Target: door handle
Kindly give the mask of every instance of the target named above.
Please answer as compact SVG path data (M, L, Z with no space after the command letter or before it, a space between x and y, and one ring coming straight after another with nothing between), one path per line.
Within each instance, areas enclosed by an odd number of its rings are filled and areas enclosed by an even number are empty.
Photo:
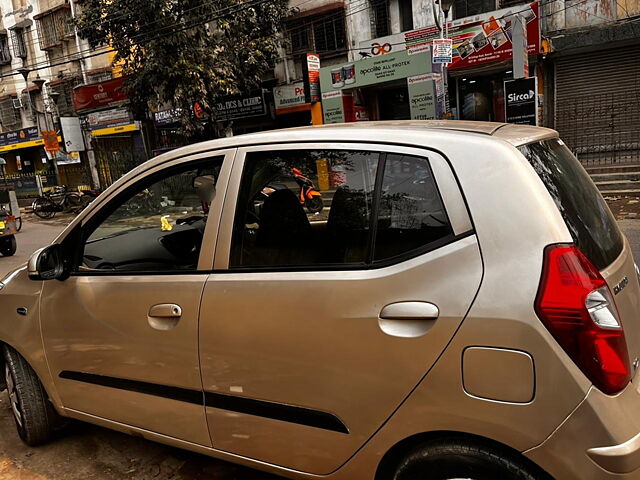
M164 318L178 318L182 316L182 310L180 306L176 304L158 304L151 307L149 311L149 317Z
M437 306L429 302L409 301L389 304L382 308L378 321L380 329L386 334L391 336L405 338L412 338L419 337L427 333L433 326L439 315L439 310Z
M439 310L437 306L429 302L409 301L404 302L399 302L386 305L382 310L380 314L380 319L395 320L434 320L438 318L439 314Z

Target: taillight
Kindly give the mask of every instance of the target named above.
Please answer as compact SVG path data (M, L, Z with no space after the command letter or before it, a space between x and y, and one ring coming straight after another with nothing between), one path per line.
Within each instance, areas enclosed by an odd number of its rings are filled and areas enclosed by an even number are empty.
M624 389L631 379L628 353L623 328L610 291L605 281L597 270L577 247L570 245L552 245L545 248L542 278L535 304L535 311L543 323L559 344L594 385L606 394L614 394Z

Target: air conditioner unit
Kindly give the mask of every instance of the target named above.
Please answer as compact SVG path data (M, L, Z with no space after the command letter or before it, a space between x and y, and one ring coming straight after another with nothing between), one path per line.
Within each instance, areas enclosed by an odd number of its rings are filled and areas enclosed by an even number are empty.
M13 105L14 109L21 109L23 105L22 103L22 99L20 98L15 98L11 101L13 101Z

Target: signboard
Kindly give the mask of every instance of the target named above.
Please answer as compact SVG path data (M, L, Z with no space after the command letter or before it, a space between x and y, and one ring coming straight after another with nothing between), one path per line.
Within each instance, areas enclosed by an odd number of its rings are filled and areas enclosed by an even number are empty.
M231 120L266 115L266 105L262 90L247 97L235 96L230 97L218 103L215 108L216 112L216 116L218 120Z
M529 125L537 126L537 83L536 77L526 78L504 81L505 108L505 121L509 123Z
M161 127L175 124L180 122L181 114L181 109L169 109L158 111L153 113L154 121L154 125L157 127Z
M306 58L306 62L303 62L303 69L304 89L306 101L305 103L315 103L320 101L320 82L319 78L320 66L320 59L318 55L314 53L307 53Z
M132 121L129 111L126 107L121 107L88 114L83 118L89 130L95 130L126 125L131 123Z
M433 42L433 63L441 63L448 64L452 62L452 39L434 39Z
M40 138L39 132L37 127L30 127L17 130L0 134L0 146L5 146L18 143L34 141Z
M60 150L60 146L58 142L58 136L56 130L47 130L41 132L44 141L44 145L45 151L52 152L56 152Z
M512 26L515 15L523 16L526 26L528 43L526 52L530 55L540 53L540 32L539 1L459 19L448 23L448 38L452 40L452 60L449 69L455 69L509 60L512 56ZM362 58L366 58L395 53L404 49L411 55L428 50L433 40L440 38L440 32L436 25L402 33L361 42L359 53Z
M410 55L404 50L396 53L373 57L340 66L325 67L320 70L320 83L324 102L324 93L338 90L362 87L409 77L420 74L432 72L430 51L416 55Z
M75 152L84 151L85 149L84 139L82 131L79 117L60 117L60 124L64 141L64 149L68 152Z
M436 119L436 82L441 75L436 73L430 73L407 78L409 98L410 114L412 120L425 120Z
M79 152L75 151L68 153L60 151L62 152L58 152L55 158L55 162L58 166L63 165L77 164L81 163L81 160Z
M275 87L273 90L275 109L275 114L286 114L309 109L309 105L306 99L304 82L296 82L296 83Z
M119 77L108 81L96 83L77 87L74 89L73 98L74 107L76 111L103 108L121 104L128 101L128 96L124 87L125 77Z

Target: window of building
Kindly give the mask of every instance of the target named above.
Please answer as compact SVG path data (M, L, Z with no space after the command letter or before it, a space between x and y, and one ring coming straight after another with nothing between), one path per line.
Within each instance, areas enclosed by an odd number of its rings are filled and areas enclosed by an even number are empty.
M5 33L0 36L0 65L6 65L11 63L11 55L9 45L8 37Z
M11 30L11 41L13 48L13 52L15 57L24 59L27 58L27 48L25 36L25 29L21 28L15 28Z
M114 205L104 207L111 213L101 221L86 228L81 270L101 270L123 272L196 271L209 207L215 196L215 187L224 157L216 157L169 169L161 175L148 179L131 189L122 197L113 200Z
M391 34L389 8L389 0L370 0L370 11L372 27L372 31L375 37L383 37Z
M235 217L230 264L231 268L327 267L332 268L365 266L377 262L384 262L412 252L421 252L454 238L453 233L427 159L411 156L363 151L316 150L286 150L248 153L246 160ZM311 208L301 190L305 178L319 190L323 202L319 209Z
M413 13L412 6L413 0L398 0L399 9L399 13L401 25L401 31L406 31L413 30L414 26L413 21Z
M340 53L346 51L346 42L344 18L344 10L336 10L325 14L306 17L290 21L287 26L291 52L294 53L305 53L311 51L325 55L335 53Z
M72 76L58 80L54 80L48 84L50 91L60 94L56 100L56 105L59 116L74 116L75 112L73 104L73 88L83 83L82 82L82 78L79 76Z
M74 33L71 14L67 4L55 9L40 14L34 17L36 20L39 43L41 50L47 50L61 45L64 39L73 35Z
M455 0L453 6L453 19L462 18L496 10L496 0Z
M15 109L14 100L18 100L14 97L8 96L0 99L0 123L5 127L11 129L17 129L21 124L21 120L20 113L19 109Z

